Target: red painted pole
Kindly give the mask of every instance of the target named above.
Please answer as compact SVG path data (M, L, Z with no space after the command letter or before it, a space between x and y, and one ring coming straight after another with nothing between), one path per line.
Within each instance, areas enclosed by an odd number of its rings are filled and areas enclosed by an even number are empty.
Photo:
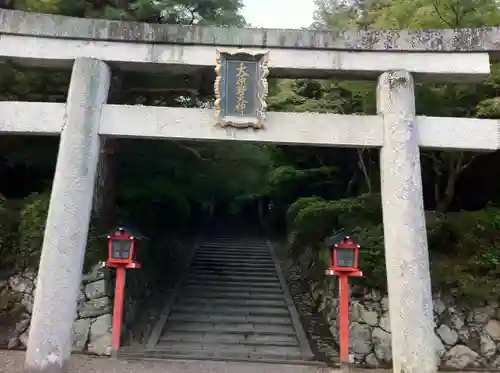
M348 276L345 274L339 274L339 290L340 308L339 312L340 330L340 359L341 363L349 363L349 287Z
M123 311L125 280L125 268L119 266L116 270L116 279L115 284L114 305L113 313L112 330L112 355L116 356L120 347L120 341L122 325Z

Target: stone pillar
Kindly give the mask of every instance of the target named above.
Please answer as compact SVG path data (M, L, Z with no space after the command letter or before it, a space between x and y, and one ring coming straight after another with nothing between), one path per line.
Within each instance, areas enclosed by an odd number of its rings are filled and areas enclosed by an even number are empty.
M423 200L418 131L416 127L415 113L414 83L411 74L405 71L384 72L379 78L377 90L377 113L383 118L384 132L384 145L380 152L381 175L381 187L386 263L388 287L390 320L392 335L393 371L397 373L433 373L437 371L437 364L434 343L434 326L428 250Z
M95 59L84 58L76 60L73 67L66 108L66 120L61 134L57 161L44 237L25 364L25 372L34 373L68 373L72 344L72 329L76 313L77 296L79 292L91 210L95 176L99 153L99 140L98 129L101 117L102 106L107 100L110 78L110 70L104 62Z

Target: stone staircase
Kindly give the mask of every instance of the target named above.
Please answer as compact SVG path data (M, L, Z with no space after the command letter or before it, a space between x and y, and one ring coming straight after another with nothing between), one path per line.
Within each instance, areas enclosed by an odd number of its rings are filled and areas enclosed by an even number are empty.
M145 349L142 353L146 356L160 358L203 359L233 361L252 361L281 363L312 363L313 356L283 276L272 249L266 239L257 237L225 236L220 235L205 240L198 247L183 279L180 279L177 289L168 301Z

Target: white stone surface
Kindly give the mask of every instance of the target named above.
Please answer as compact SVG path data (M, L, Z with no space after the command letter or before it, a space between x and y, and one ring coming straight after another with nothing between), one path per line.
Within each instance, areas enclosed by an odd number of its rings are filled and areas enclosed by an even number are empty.
M289 113L269 112L264 130L256 131L252 129L244 130L238 130L231 128L219 128L214 126L214 111L209 109L167 108L144 106L107 105L104 109L100 134L108 136L154 138L166 138L183 140L233 140L272 143L291 144L303 144L321 146L336 144L342 146L356 146L377 147L382 145L382 131L381 120L378 116L325 114L311 113Z
M491 119L466 118L444 117L434 117L416 116L416 123L418 128L419 144L422 148L450 150L475 150L482 151L495 150L500 148L500 121Z
M468 28L450 29L439 29L381 30L377 29L334 31L325 30L246 28L203 26L188 26L177 24L161 24L75 17L0 9L0 34L17 34L44 37L127 42L136 41L155 43L171 42L176 44L251 46L272 48L325 49L338 50L416 52L422 51L445 52L472 52L489 51L494 52L499 50L500 28L496 27L472 29ZM493 52L492 57L499 57Z
M434 325L426 230L423 202L419 147L415 116L414 84L412 75L405 71L395 71L382 74L378 82L377 95L377 108L384 121L384 143L380 155L382 204L386 263L391 323L394 372L421 373L433 373L437 371L434 344Z
M66 121L62 131L57 162L52 190L51 201L48 213L37 282L33 314L26 357L26 370L35 371L42 368L55 372L62 371L69 361L72 343L72 328L75 316L88 230L99 146L98 128L100 121L102 105L106 102L110 83L110 69L104 62L90 59L80 59L75 61L71 79L66 108Z
M290 113L272 112L268 114L266 129L261 131L214 128L214 111L209 109L176 108L118 105L104 105L100 134L118 137L135 137L157 139L216 140L229 140L289 144L295 143L314 146L381 147L383 142L382 118L378 116L307 113ZM420 148L424 148L492 151L500 148L500 121L495 120L468 118L445 118L416 116ZM0 102L0 132L24 134L40 134L55 135L59 133L64 123L65 104L28 102Z
M284 77L331 77L332 73L376 77L381 72L402 69L415 73L422 79L437 81L484 80L490 72L489 53L449 53L445 56L447 62L443 64L443 53L424 53L420 52L408 53L379 51L375 52L327 50L318 49L244 48L249 52L270 51L269 64L272 74ZM0 37L0 55L18 60L29 59L44 66L70 66L71 61L77 58L94 58L119 65L123 69L134 70L144 68L148 65L167 65L181 72L187 68L214 67L216 59L216 47L204 45L156 44L141 42L124 42L91 40L66 39L7 34ZM238 47L221 47L222 51L236 52Z
M64 122L65 108L65 104L56 103L28 102L2 101L0 104L0 132L7 134L35 134L58 135Z

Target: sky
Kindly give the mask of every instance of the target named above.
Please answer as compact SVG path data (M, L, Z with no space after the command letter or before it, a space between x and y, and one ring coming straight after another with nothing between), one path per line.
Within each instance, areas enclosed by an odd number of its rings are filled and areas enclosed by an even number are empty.
M243 14L246 20L252 27L275 28L300 28L310 26L313 21L314 0L244 0L244 5Z

